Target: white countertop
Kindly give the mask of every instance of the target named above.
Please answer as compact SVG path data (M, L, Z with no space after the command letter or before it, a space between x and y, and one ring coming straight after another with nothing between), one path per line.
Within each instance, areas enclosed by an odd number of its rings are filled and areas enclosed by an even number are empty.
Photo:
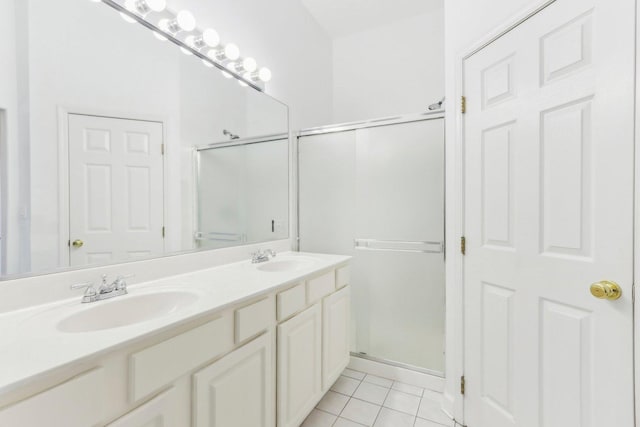
M348 262L348 256L288 252L279 254L274 261L287 257L306 256L316 258L315 262L296 271L274 272L260 271L249 260L162 279L151 282L129 285L129 295L89 304L82 304L78 296L65 300L6 313L0 315L0 394L8 393L33 382L48 373L117 349L147 336L170 329L179 325L272 292L293 283L298 282L301 278L327 270ZM196 302L174 313L131 325L97 331L76 333L60 332L56 326L61 319L81 310L89 310L97 305L162 289L172 290L183 289L198 294Z

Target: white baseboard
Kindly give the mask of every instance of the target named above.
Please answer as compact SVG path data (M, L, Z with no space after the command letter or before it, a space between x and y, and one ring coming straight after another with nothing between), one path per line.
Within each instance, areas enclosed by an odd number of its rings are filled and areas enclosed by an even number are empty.
M414 371L406 368L398 367L379 362L352 356L348 368L358 371L367 373L385 378L420 387L437 392L443 393L445 385L445 379L437 376L425 373Z

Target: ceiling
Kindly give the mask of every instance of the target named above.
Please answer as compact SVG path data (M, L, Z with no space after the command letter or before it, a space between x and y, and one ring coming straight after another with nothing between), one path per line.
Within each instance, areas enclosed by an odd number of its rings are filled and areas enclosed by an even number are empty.
M311 0L301 0L302 3L331 37L335 38L359 32L419 14L423 14L443 7L443 0Z

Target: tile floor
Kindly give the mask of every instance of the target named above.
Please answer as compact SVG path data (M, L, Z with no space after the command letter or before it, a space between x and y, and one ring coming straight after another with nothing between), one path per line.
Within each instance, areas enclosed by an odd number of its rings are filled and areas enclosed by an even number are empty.
M303 423L301 427L360 427L364 426L383 427L448 427L453 426L453 422L440 410L441 394L436 392L364 373L352 370L346 369L329 391Z

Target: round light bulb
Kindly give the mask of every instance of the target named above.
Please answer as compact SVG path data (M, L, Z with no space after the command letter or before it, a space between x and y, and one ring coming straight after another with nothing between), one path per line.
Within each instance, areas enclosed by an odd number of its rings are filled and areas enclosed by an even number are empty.
M230 62L225 65L225 66L227 69L235 73L237 73L237 64L234 62Z
M269 82L272 78L272 73L268 68L264 67L259 70L258 74L258 78L263 82Z
M230 43L225 46L224 51L225 57L233 61L237 60L240 56L240 51L237 45L233 44L234 43Z
M168 40L165 36L155 31L154 30L153 34L155 38L163 42Z
M221 73L225 78L229 79L233 78L233 75L225 71L221 71Z
M220 42L220 38L218 32L213 29L209 28L205 30L204 31L202 37L205 44L210 47L212 48L217 46Z
M248 57L243 60L242 65L245 70L250 73L252 73L257 70L257 65L256 60L250 57Z
M150 10L154 11L155 12L161 12L165 10L167 5L165 0L145 0L146 3Z
M188 11L184 10L179 12L176 18L177 23L181 30L189 32L194 30L196 27L196 21L194 15Z
M214 61L218 62L217 51L215 50L210 50L207 54L208 57Z
M125 0L124 5L124 6L128 11L135 12L136 10L136 0Z

